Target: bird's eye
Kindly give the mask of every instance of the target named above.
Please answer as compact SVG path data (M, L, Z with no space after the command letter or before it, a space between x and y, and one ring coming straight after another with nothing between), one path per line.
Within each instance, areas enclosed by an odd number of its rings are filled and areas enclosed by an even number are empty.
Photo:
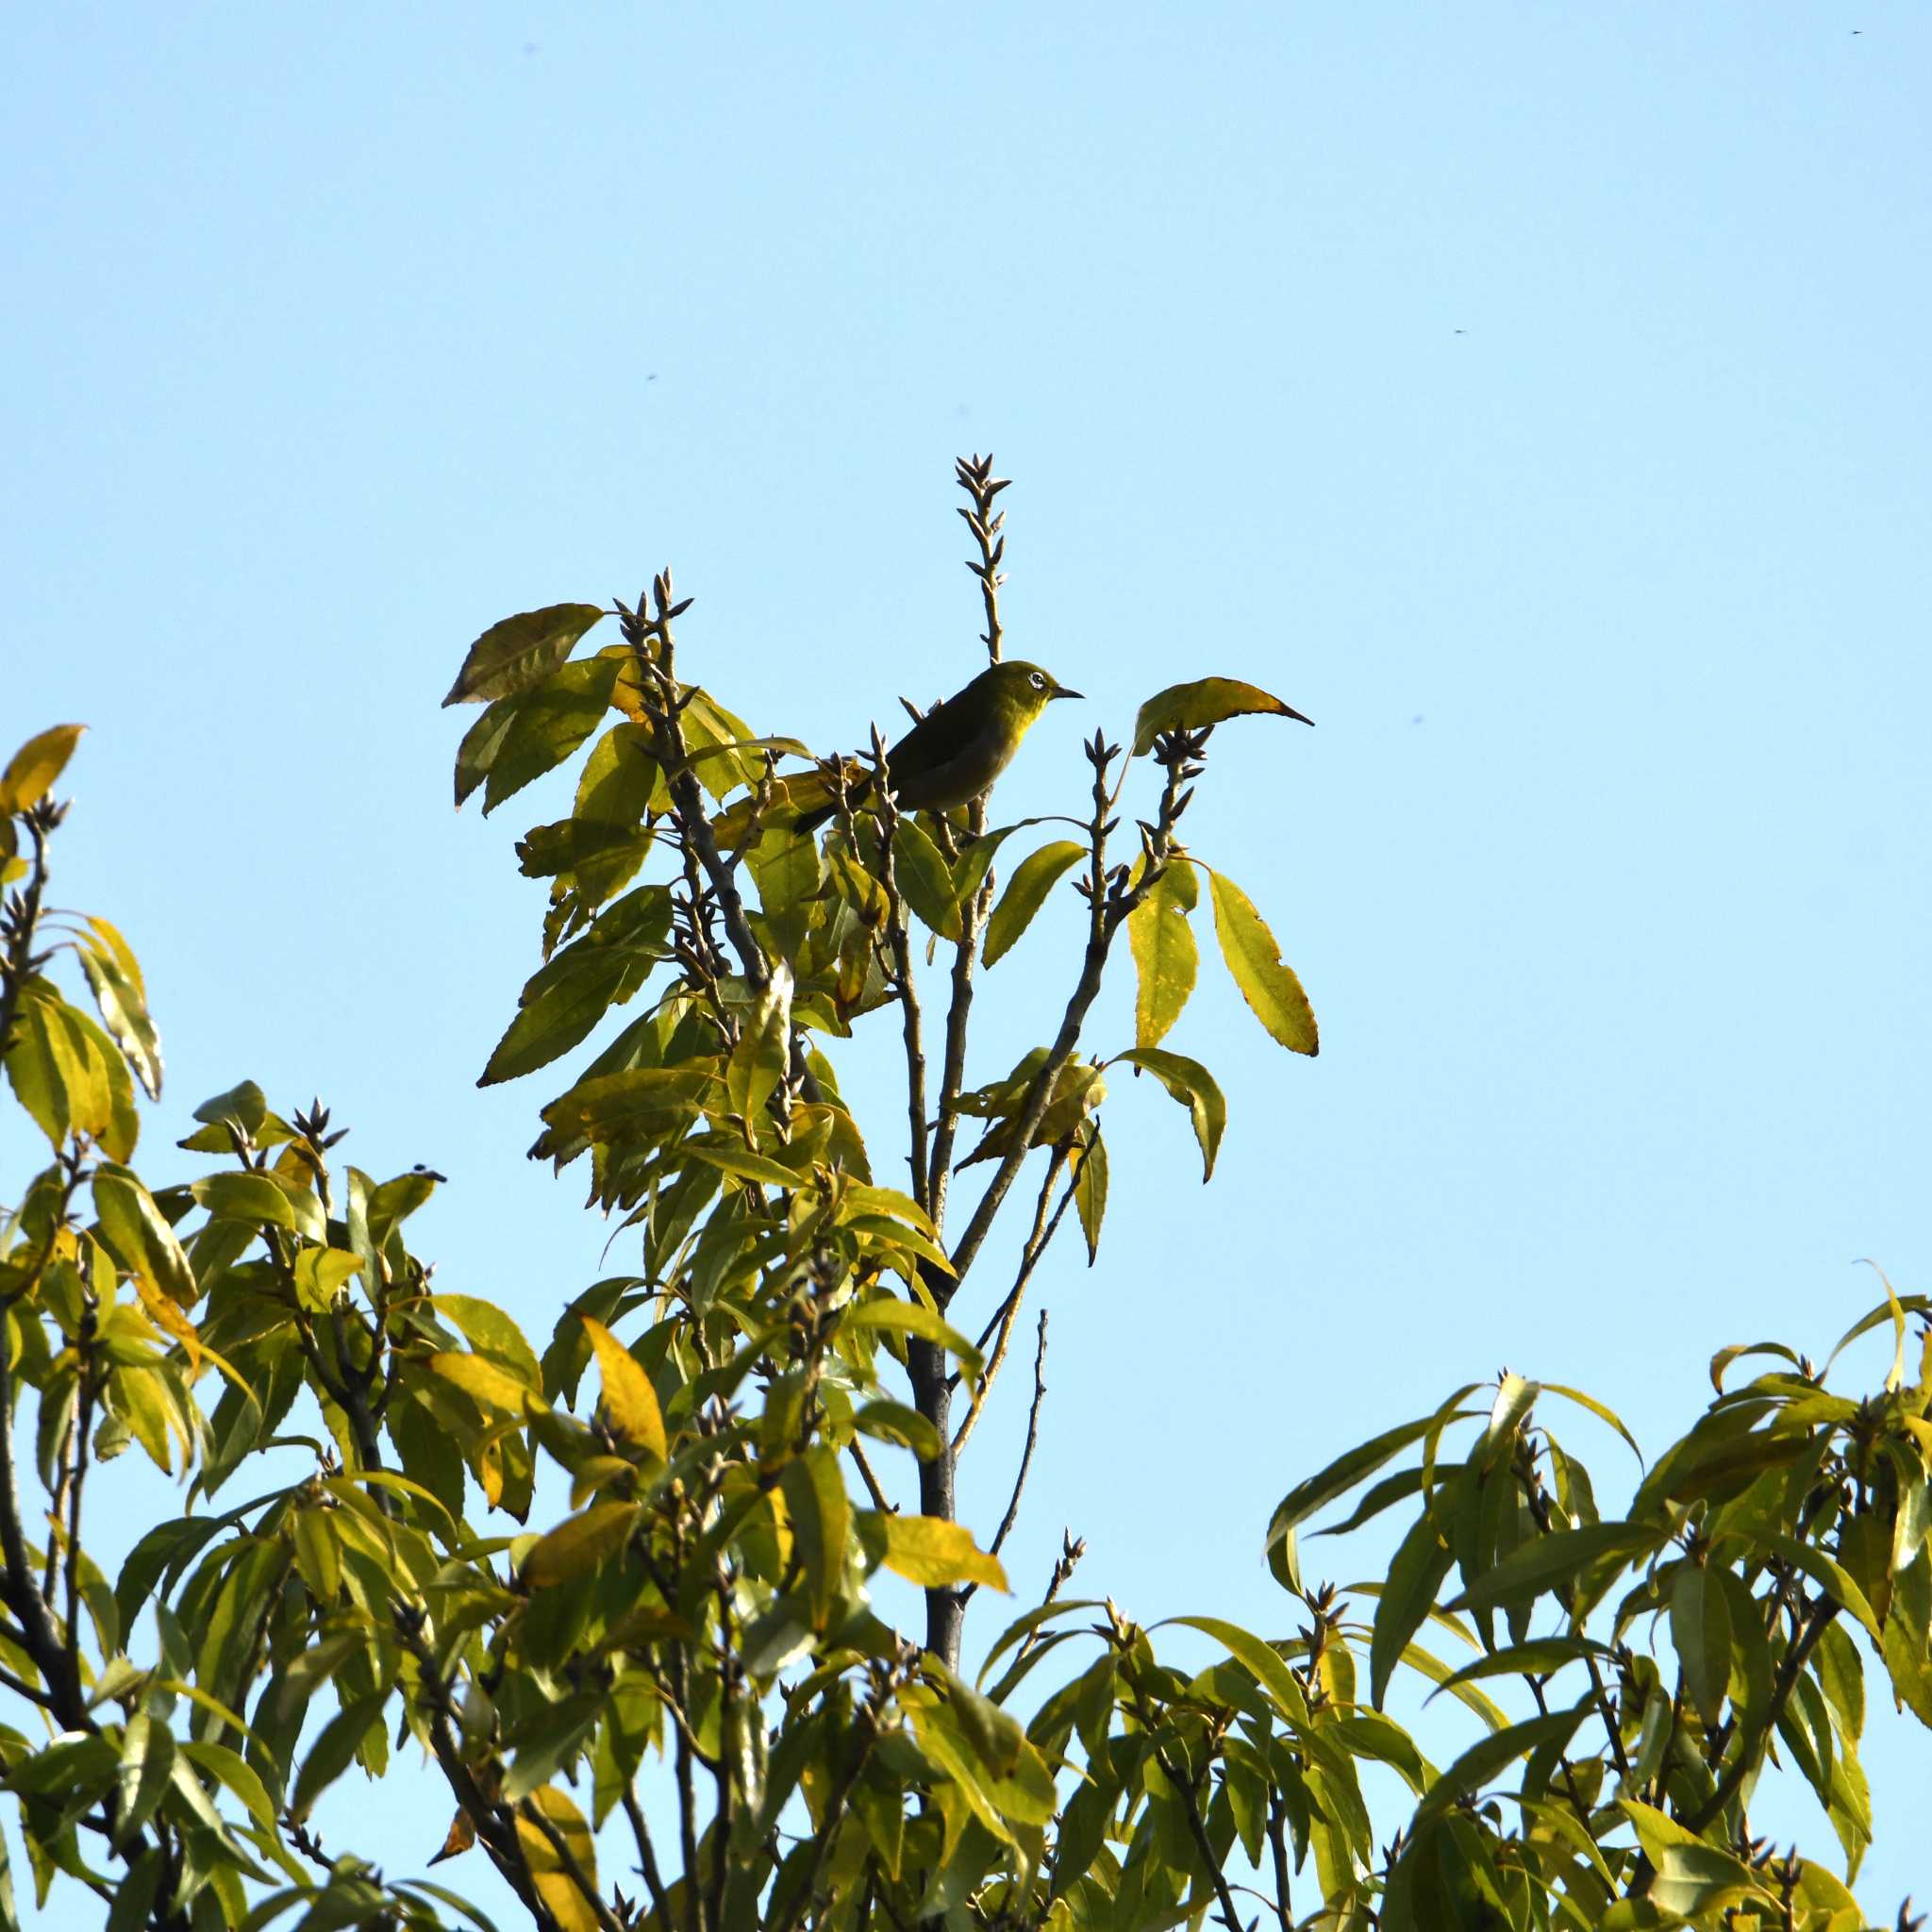
M1033 688L1037 690L1045 690L1046 680L1041 673L1036 671L1031 674L1029 681Z

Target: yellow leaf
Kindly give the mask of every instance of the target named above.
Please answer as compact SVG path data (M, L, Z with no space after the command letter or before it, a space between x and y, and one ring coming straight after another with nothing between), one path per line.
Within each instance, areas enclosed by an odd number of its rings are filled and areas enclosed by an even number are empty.
M526 1405L536 1405L539 1400L535 1393L497 1366L475 1355L445 1350L430 1355L427 1366L485 1407L522 1416L526 1412Z
M1295 974L1282 961L1278 942L1242 891L1220 873L1210 872L1209 878L1217 935L1224 961L1248 1005L1270 1034L1287 1049L1313 1057L1319 1050L1318 1027L1309 1004Z
M1191 865L1169 862L1127 920L1129 944L1137 971L1136 1045L1145 1047L1157 1046L1182 1011L1195 985L1199 954L1189 919L1198 901L1198 884Z
M1010 1590L1000 1561L978 1549L969 1529L957 1523L924 1516L880 1514L874 1520L885 1530L885 1567L923 1587L931 1588L964 1582L984 1583L1006 1593Z
M28 740L8 762L0 778L0 813L10 814L25 811L37 803L56 781L71 757L80 736L87 727L76 724L51 727Z
M613 1427L628 1440L662 1460L668 1458L668 1443L661 1411L648 1375L606 1325L586 1315L582 1323L591 1341L603 1380L603 1407Z
M596 1883L595 1854L591 1833L579 1809L564 1792L552 1785L535 1790L520 1809L516 1823L519 1841L535 1886L562 1932L600 1932L595 1899L587 1896L546 1833L527 1815L533 1811L546 1819L567 1849L583 1879L594 1890Z

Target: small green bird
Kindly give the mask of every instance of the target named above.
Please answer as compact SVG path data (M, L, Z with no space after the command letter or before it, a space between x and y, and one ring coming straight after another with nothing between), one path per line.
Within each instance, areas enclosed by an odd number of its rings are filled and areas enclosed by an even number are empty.
M945 811L967 803L986 792L1014 757L1025 733L1052 700L1084 695L1060 685L1049 673L1033 663L1010 659L991 665L960 691L924 715L887 754L890 781L899 805L908 810ZM799 833L810 833L834 817L836 807L828 806L803 813L795 824ZM855 789L855 803L863 798L869 780Z

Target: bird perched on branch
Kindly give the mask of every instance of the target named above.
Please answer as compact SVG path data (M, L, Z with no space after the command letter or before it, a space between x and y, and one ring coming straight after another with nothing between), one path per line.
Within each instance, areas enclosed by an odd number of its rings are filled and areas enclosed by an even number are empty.
M953 696L929 710L886 755L891 791L903 809L944 812L984 794L1011 760L1026 732L1052 700L1084 695L1062 685L1038 664L1010 659L991 665ZM829 804L804 812L795 823L799 833L809 834L834 817L837 807ZM872 787L868 776L852 788L852 804L862 804Z

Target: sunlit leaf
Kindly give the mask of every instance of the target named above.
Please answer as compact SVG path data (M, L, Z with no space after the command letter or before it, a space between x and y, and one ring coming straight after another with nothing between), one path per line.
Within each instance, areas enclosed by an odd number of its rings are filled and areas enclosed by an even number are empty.
M1181 1013L1195 985L1198 967L1198 949L1189 919L1198 901L1198 880L1191 865L1171 861L1161 870L1148 892L1127 918L1129 947L1137 970L1136 1044L1143 1048L1157 1046Z
M94 1170L92 1194L101 1230L122 1264L183 1307L192 1307L201 1295L191 1267L175 1233L139 1177L125 1167L104 1161Z
M1314 1015L1296 975L1282 960L1278 942L1245 894L1222 874L1209 873L1210 893L1222 955L1243 997L1271 1036L1291 1051L1313 1057L1319 1051L1319 1036Z
M563 604L515 615L489 628L470 648L456 681L442 702L444 706L496 700L531 689L563 663L583 635L606 614L600 608L582 604Z
M1015 870L988 922L983 953L984 963L991 967L1016 942L1041 908L1053 886L1073 867L1087 856L1087 847L1074 841L1056 841L1035 850Z
M65 724L48 728L29 739L10 758L0 776L0 815L20 814L38 803L58 778L87 726L76 724Z
M1175 1101L1188 1108L1204 1162L1204 1182L1211 1176L1215 1159L1226 1123L1225 1100L1212 1075L1199 1062L1158 1047L1141 1046L1116 1056L1116 1060L1126 1062L1153 1074Z
M1108 1169L1106 1146L1096 1123L1083 1141L1077 1143L1073 1158L1074 1164L1074 1202L1088 1251L1090 1267L1097 1261L1097 1247L1107 1206L1108 1183Z
M119 933L106 921L95 918L88 921L93 938L80 949L80 960L103 1021L150 1098L159 1098L163 1068L158 1034L148 1012L138 966Z
M559 1854L547 1832L521 1808L515 1822L520 1849L541 1901L561 1932L602 1932L598 1900L594 1895L596 1881L595 1845L589 1826L574 1801L556 1785L545 1785L522 1802L525 1807L541 1815L570 1853L570 1865ZM588 1898L570 1870L574 1863L594 1893Z
M1239 715L1273 714L1312 724L1310 720L1276 697L1253 685L1225 677L1209 677L1170 686L1142 704L1137 716L1132 754L1136 758L1148 753L1160 734L1177 730L1196 731Z
M604 1410L615 1430L660 1460L668 1457L668 1444L664 1421L652 1382L637 1360L604 1324L586 1314L578 1318L591 1340L602 1378Z
M612 689L624 659L614 655L602 654L565 664L516 700L513 715L486 774L483 807L486 815L537 778L558 766L594 732L608 711Z
M872 1512L868 1519L885 1537L885 1567L924 1588L941 1588L951 1584L982 1583L1006 1593L1009 1587L999 1560L979 1549L969 1528L956 1522L918 1515Z

